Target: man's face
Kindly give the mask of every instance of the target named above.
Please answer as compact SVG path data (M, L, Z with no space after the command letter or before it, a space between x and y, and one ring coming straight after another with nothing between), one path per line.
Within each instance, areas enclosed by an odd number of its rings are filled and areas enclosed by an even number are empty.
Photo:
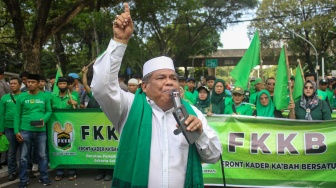
M326 91L328 84L326 83L321 83L323 84L319 84L319 89L323 91Z
M27 77L22 77L22 84L23 82L26 87L27 85L27 79L28 81Z
M244 99L244 95L238 93L234 93L233 96L233 100L236 105L241 103Z
M195 83L192 79L191 81L187 82L188 89L189 91L193 91L195 87Z
M268 79L268 80L266 84L266 90L268 90L270 92L274 92L275 80L273 79Z
M43 90L46 84L45 80L40 80L39 83L38 88L41 90Z
M36 91L34 90L38 89L39 81L38 80L28 79L27 80L27 87L29 91Z
M68 87L69 90L70 88L70 92L74 86L74 82L72 83L67 85Z
M262 82L258 82L260 83L255 84L255 87L257 91L263 90L264 88L264 84Z
M17 79L12 79L14 80L10 80L10 88L13 93L14 93L20 90L21 84L20 85Z
M57 86L58 86L59 89L67 88L68 84L67 86L67 82L58 82Z
M214 84L214 80L208 80L207 83L208 88L211 90L213 88Z
M129 82L128 87L129 92L134 93L135 93L138 87L138 85L131 83L130 84Z
M149 99L154 101L156 105L158 105L161 109L165 111L173 107L173 105L172 101L170 97L170 91L173 89L179 89L178 78L177 74L173 70L167 69L160 69L162 70L157 70L151 73L151 75L148 81L142 83L142 88L143 90L146 94Z
M179 86L183 87L183 89L186 84L186 80L182 79L180 80L179 81Z
M49 83L52 85L54 85L55 79L56 78L53 78L49 80Z

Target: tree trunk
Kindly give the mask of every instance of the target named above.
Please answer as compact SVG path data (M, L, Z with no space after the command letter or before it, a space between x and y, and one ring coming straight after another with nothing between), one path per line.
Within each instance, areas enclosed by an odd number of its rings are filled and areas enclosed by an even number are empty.
M67 61L67 57L66 57L64 49L65 49L62 43L62 38L60 33L56 33L54 36L54 44L55 42L54 47L55 53L57 57L58 63L60 63L61 68L63 73L66 72L66 68L65 64ZM56 65L55 66L56 68Z
M24 64L24 70L28 71L29 73L38 74L40 73L40 62L41 46L36 44L34 45L33 45L28 42L24 42L22 46L25 46L22 48L22 52L24 59L23 66Z

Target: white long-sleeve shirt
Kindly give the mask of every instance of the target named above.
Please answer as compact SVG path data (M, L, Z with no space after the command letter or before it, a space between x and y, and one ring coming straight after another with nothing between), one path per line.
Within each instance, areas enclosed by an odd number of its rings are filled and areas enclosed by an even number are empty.
M150 161L148 187L156 188L161 187L170 187L174 188L183 187L185 178L187 163L189 145L186 140L183 134L176 135L172 132L176 129L176 121L173 116L173 108L167 111L161 109L151 100L147 96L147 101L152 108L152 130L150 156ZM134 98L134 94L121 90L118 81L118 74L121 64L122 58L126 49L126 45L111 40L107 49L104 55L97 59L94 65L94 74L91 86L95 98L117 131L121 134L124 125L129 115L138 115L136 114L129 114ZM203 132L196 142L196 146L201 158L202 162L211 163L216 163L218 160L222 151L221 143L215 134L210 128L204 116L196 107L192 106L198 117L202 122L203 128Z

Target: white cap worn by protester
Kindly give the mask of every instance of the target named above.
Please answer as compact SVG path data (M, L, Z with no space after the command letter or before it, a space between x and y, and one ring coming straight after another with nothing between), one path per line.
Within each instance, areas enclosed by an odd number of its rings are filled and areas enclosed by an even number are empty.
M137 79L133 78L131 78L128 82L128 84L134 84L138 85L139 84Z
M143 76L144 76L154 71L162 69L170 69L174 71L175 71L174 64L173 65L173 60L170 58L165 56L161 56L149 60L144 64L143 69Z

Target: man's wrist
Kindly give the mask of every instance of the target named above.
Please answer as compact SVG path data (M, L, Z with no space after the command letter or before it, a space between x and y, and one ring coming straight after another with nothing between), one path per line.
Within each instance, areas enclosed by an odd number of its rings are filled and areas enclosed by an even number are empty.
M121 39L113 38L114 41L121 44L127 45L129 40Z

